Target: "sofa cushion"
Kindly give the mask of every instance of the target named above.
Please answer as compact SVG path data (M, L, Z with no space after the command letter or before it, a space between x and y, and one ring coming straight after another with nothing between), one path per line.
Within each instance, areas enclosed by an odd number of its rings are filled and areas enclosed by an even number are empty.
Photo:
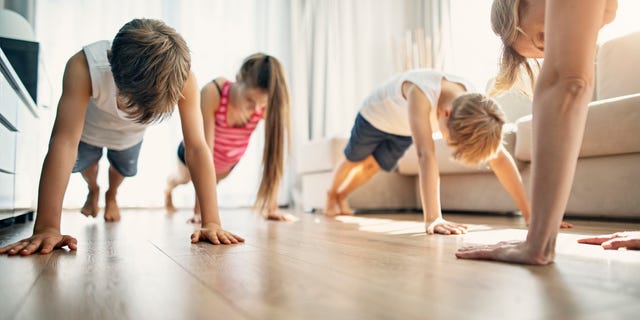
M617 98L598 101L590 103L584 137L580 153L580 158L633 153L640 152L640 94L636 94ZM515 156L519 161L531 161L532 131L531 115L517 120L517 132Z
M492 97L498 104L501 108L505 115L508 123L515 123L516 120L524 116L532 114L531 105L531 97L526 95L522 90L531 91L530 87L523 78L528 79L528 76L522 75L517 81L515 86L509 90L500 94L500 95ZM488 83L486 90L490 91L495 82L495 78L492 78Z
M599 100L640 93L640 32L636 32L625 36L611 40L601 45L598 50L596 60L596 99Z

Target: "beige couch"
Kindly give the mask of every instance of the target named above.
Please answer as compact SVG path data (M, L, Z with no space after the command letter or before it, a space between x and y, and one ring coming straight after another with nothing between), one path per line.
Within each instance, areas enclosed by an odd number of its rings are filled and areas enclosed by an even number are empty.
M621 217L640 217L640 54L640 32L606 42L598 50L596 65L596 89L593 102L589 105L587 126L577 168L576 176L567 208L567 215ZM443 210L456 211L515 212L517 208L488 166L466 167L450 160L450 152L442 139L436 139L436 151L439 164L441 184L441 201ZM416 152L412 146L400 161L396 172L379 174L349 197L349 202L354 209L368 210L372 209L381 210L417 209L421 208L417 180L418 169ZM343 156L342 151L347 140L346 136L312 141L301 148L298 163L302 184L302 205L307 210L323 208L325 192L330 184L333 170ZM507 148L516 160L527 188L531 174L531 105L529 99L515 92L511 92L498 99L509 119L518 119L513 123L507 124L505 138Z

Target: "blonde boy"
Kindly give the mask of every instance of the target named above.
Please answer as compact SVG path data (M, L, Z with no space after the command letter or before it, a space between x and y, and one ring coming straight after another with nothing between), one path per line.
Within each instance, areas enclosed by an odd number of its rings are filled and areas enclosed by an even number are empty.
M426 233L459 234L466 232L467 226L444 220L441 213L439 186L439 173L432 133L439 131L452 149L454 158L462 163L475 164L487 161L527 219L529 215L529 202L518 171L512 158L502 146L502 129L505 119L503 112L494 101L478 93L469 93L473 87L464 79L435 70L421 69L402 73L385 82L366 98L356 119L345 153L346 158L336 169L333 182L327 193L325 211L326 215L353 214L346 201L347 195L366 182L381 169L388 171L394 170L398 161L411 144L415 142L419 164L419 178Z
M64 245L76 251L78 241L69 235L61 235L60 228L62 202L71 172L81 172L89 187L89 193L82 213L89 216L97 216L99 191L96 179L103 148L107 148L107 157L110 163L109 174L109 188L106 192L105 221L119 221L120 214L116 201L117 189L125 177L136 175L137 161L145 129L151 123L169 117L177 103L181 120L188 163L202 210L202 228L191 235L192 242L207 240L215 244L229 244L243 241L243 239L222 229L217 206L215 170L204 136L197 81L190 69L190 54L184 39L172 28L158 20L134 19L121 28L112 43L101 41L88 45L68 60L63 78L63 91L59 104L47 155L44 161L40 183L37 214L33 236L0 249L0 253L28 255L39 251L44 254Z

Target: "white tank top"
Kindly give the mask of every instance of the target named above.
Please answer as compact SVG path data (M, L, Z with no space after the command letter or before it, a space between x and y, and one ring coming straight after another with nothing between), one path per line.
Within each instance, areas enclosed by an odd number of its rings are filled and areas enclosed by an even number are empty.
M128 118L127 114L117 108L116 99L116 88L107 55L107 51L111 46L110 42L105 40L82 47L88 63L92 86L92 95L89 100L81 141L95 146L104 147L115 150L123 150L131 147L142 141L147 124L140 124Z
M468 92L476 92L473 87L466 79L452 75L446 74L440 71L429 69L416 69L399 74L393 77L374 90L363 102L360 110L360 114L377 129L387 133L403 136L411 136L411 132L409 118L407 101L402 94L402 84L405 82L410 82L417 86L425 95L434 110L437 106L441 90L441 82L443 78L449 81L462 84Z

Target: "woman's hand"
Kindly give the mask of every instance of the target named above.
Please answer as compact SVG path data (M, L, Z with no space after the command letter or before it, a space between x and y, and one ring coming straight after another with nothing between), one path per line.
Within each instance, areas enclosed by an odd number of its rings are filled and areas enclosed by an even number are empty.
M601 245L605 249L612 249L625 248L633 250L640 250L640 232L619 232L613 234L603 235L587 238L583 238L578 240L579 243Z

